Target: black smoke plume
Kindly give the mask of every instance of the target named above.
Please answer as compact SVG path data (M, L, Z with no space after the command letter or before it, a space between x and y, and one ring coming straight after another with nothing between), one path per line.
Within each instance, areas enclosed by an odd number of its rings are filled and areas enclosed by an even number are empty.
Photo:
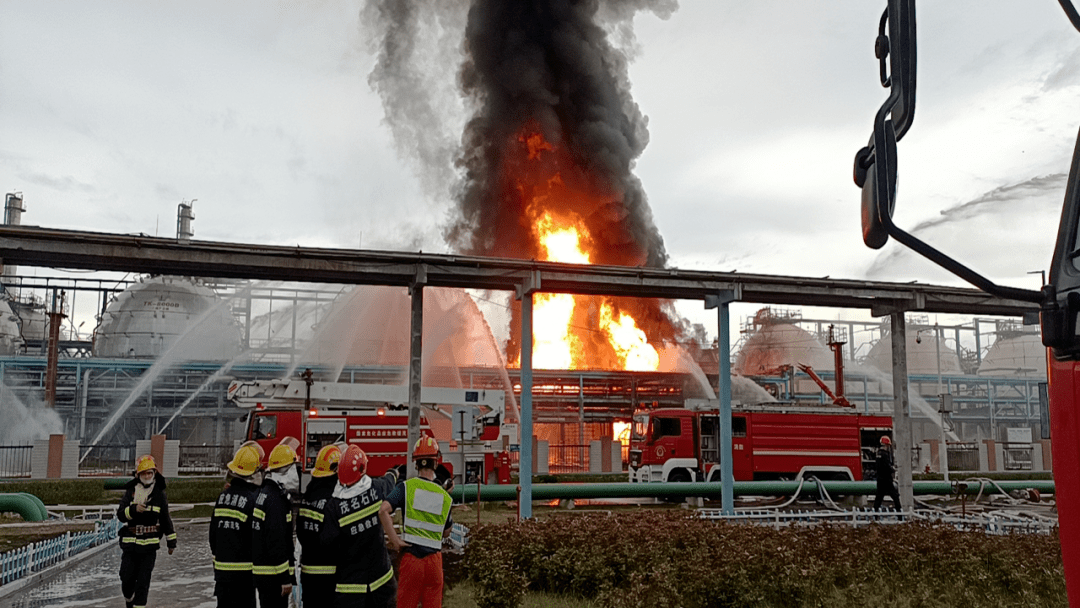
M668 258L640 182L633 173L634 163L648 142L647 120L631 97L626 53L611 42L609 31L627 32L626 25L638 10L650 10L665 18L677 7L673 1L600 2L596 0L475 0L470 7L465 34L466 61L461 72L461 87L475 111L465 128L458 164L463 174L456 201L457 210L444 234L451 247L468 253L523 258L539 257L532 248L525 208L530 202L508 173L507 157L517 154L522 129L535 129L563 155L557 168L563 182L590 195L578 200L552 202L563 210L571 210L584 219L593 238L594 263L663 266Z

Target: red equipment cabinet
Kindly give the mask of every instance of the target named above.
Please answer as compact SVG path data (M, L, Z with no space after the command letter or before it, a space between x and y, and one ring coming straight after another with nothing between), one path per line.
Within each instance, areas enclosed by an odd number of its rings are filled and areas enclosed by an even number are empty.
M873 469L873 455L882 435L892 435L891 417L858 414L849 408L822 406L810 407L778 405L738 406L732 412L732 466L735 480L744 481L793 478L811 474L822 479L864 480ZM630 446L630 482L719 481L719 417L715 410L698 410L687 408L669 408L635 413Z

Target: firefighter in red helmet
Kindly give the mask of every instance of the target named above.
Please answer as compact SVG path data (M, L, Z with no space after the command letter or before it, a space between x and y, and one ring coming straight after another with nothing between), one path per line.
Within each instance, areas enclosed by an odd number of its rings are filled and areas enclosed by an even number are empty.
M380 478L372 478L367 475L367 457L357 445L349 445L338 462L338 483L328 504L320 536L322 543L333 557L337 577L334 606L338 608L394 606L396 589L391 562L385 544L383 528L380 524L379 513L384 500L396 484L397 476L393 469Z
M450 515L451 497L436 480L436 470L441 462L441 453L436 439L425 435L416 442L412 457L416 464L418 476L399 484L381 508L380 518L392 548L403 552L399 568L398 606L413 608L420 604L425 608L441 608L443 591L442 540L449 532L453 522ZM403 540L395 531L392 524L392 512L397 509L403 509Z
M901 510L900 498L894 480L895 466L890 436L884 435L880 439L880 445L875 456L876 490L874 505L874 510L880 510L884 497L888 496L892 499L895 510Z

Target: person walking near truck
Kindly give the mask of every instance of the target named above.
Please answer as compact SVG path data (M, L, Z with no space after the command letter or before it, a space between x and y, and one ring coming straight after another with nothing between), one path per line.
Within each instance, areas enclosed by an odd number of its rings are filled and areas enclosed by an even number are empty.
M333 444L325 446L319 451L299 508L296 535L302 547L300 574L303 605L316 607L333 605L336 581L334 559L330 551L321 542L320 535L332 494L338 482L337 469L341 456L341 447Z
M117 511L117 520L126 524L118 533L122 552L120 568L121 590L128 608L146 607L151 578L162 536L166 539L169 555L173 554L177 544L177 536L170 516L166 488L166 480L157 470L153 456L143 455L137 460L134 478L126 486Z
M895 467L891 439L887 436L881 436L880 444L875 456L876 488L876 494L874 504L874 510L880 510L884 498L887 494L893 501L894 509L898 511L902 510L898 492L894 480Z
M300 443L293 438L285 437L270 453L266 467L267 473L256 497L252 525L252 573L261 608L287 608L289 595L295 583L292 505L291 497L299 494L300 484L298 459L294 446Z
M451 497L436 481L436 469L441 462L441 453L435 438L424 436L419 439L411 455L416 464L418 476L397 485L380 510L380 519L392 549L403 552L399 566L398 605L402 608L415 608L419 603L425 608L441 608L443 592L442 539L448 534L452 524L450 513ZM393 528L392 515L396 509L403 509L402 539Z
M384 531L379 518L380 510L385 498L397 484L397 473L392 469L382 477L373 479L366 474L368 462L365 453L356 445L349 445L338 464L338 482L328 506L320 538L335 562L337 580L335 588L335 608L364 608L393 606L396 593L394 573L385 543Z
M229 470L226 487L217 500L209 527L209 544L213 559L215 585L214 590L218 608L256 608L255 591L252 570L252 524L261 477L261 457L258 447L246 443L239 448L227 466Z

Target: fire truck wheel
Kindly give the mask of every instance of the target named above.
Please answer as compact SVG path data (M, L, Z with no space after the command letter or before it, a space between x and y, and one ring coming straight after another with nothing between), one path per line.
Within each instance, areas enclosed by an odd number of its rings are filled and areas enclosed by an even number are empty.
M682 469L678 469L673 471L672 471L668 479L669 483L687 483L691 481L691 476L688 470ZM686 500L686 496L673 496L666 498L667 501L675 503L680 503Z

